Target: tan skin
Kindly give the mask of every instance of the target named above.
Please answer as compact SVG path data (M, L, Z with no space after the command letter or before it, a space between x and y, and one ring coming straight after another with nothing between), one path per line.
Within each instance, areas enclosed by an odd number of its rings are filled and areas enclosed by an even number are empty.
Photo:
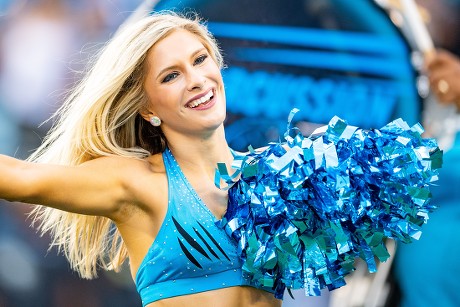
M430 53L426 56L425 70L429 78L431 90L442 104L454 104L460 111L460 58L446 50L439 49ZM444 82L448 87L440 87L440 82Z
M139 266L155 238L166 214L167 206L167 180L161 154L157 154L141 160L118 157L105 157L92 160L76 167L48 165L24 162L0 155L0 196L6 200L40 204L71 212L108 217L115 222L128 249L131 271L134 280ZM220 70L201 41L194 35L181 29L172 33L152 47L147 56L148 65L145 89L150 102L148 107L140 112L147 121L154 114L162 119L162 128L172 152L190 183L214 215L219 218L225 213L227 205L227 194L214 186L214 170L217 162L226 162L229 166L233 159L226 142L223 124L225 117L225 94ZM269 307L281 306L281 301L274 298L273 294L250 287L230 287L217 290L166 299L152 303L147 306L212 306L233 307L246 306ZM191 101L199 95L205 94L211 90L214 96L208 107L191 109Z

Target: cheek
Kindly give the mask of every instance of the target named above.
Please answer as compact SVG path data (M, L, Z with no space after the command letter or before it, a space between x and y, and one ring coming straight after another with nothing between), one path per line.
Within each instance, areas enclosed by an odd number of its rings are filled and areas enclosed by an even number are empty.
M224 90L224 81L222 76L220 72L220 70L215 70L217 71L213 72L212 77L213 80L216 84L218 88L222 91Z
M173 108L179 104L181 100L181 91L175 86L168 86L167 88L156 89L150 96L150 103L153 109L158 112L162 113L162 110Z

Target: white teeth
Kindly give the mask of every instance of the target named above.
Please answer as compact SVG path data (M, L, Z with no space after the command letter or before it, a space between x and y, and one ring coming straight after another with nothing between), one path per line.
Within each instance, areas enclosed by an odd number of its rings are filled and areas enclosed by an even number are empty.
M213 96L213 91L211 90L204 96L189 103L190 107L193 108L197 107L197 106L206 102Z

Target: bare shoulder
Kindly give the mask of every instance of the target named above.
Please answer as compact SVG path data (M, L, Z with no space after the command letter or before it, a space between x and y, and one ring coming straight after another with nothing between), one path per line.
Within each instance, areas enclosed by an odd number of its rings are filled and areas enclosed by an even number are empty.
M103 160L94 163L100 163L102 167L113 169L118 172L118 176L122 178L122 181L125 188L133 197L136 201L132 205L148 213L156 213L161 210L167 200L167 183L166 174L161 154L155 154L144 159L140 159L120 157L109 157L99 158Z
M102 170L106 173L116 173L121 174L120 178L130 178L142 176L151 176L155 177L156 174L162 176L165 172L161 154L155 154L143 159L115 156L100 157L83 163L78 167L89 168L95 170Z
M99 157L85 162L79 165L84 167L88 166L89 167L106 167L108 170L113 169L117 169L122 170L128 168L134 167L139 170L143 168L147 167L148 161L147 161L150 157L143 159L129 157L115 156L102 156L104 157Z

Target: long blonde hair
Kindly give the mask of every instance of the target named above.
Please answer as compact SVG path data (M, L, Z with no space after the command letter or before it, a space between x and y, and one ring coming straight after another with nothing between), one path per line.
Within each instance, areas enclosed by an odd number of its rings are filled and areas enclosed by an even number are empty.
M176 29L184 29L196 35L202 42L218 65L222 68L223 60L216 41L196 15L185 16L170 12L160 12L144 18L139 21L122 27L99 53L94 64L86 76L72 92L55 115L56 121L42 144L28 160L36 162L69 165L77 165L89 160L105 156L121 156L141 159L164 150L166 142L161 130L150 125L138 114L147 101L147 97L144 91L144 83L146 72L146 56L151 47ZM43 233L50 232L52 239L51 246L56 246L67 258L72 269L76 270L81 277L89 279L96 277L98 266L108 270L119 270L127 256L127 251L120 234L111 220L100 216L89 216L66 212L38 205L33 211L34 219L39 221L39 228Z

